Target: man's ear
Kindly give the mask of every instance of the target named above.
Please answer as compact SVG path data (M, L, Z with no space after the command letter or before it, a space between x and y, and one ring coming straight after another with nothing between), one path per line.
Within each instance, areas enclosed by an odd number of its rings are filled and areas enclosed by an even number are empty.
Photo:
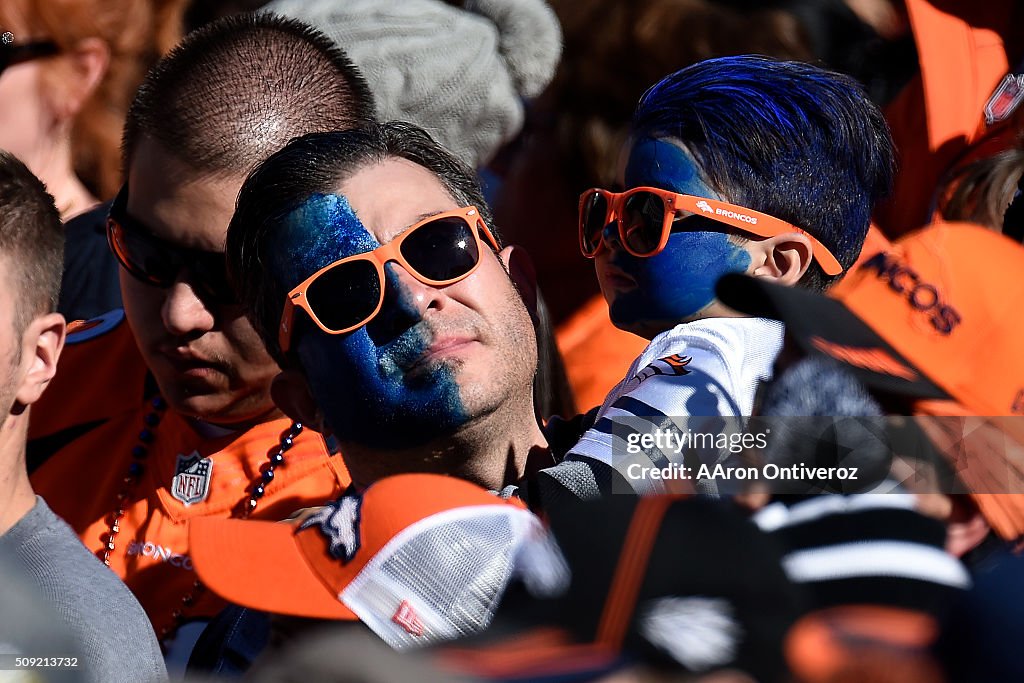
M770 278L782 285L793 286L801 279L811 264L813 251L811 243L807 236L796 232L792 232L760 240L752 241L746 244L755 266L751 274L756 277Z
M291 369L280 372L273 380L271 386L271 397L275 404L292 420L304 424L321 433L326 429L324 417L322 412L317 405L310 391L308 383L304 375L298 370Z
M49 313L34 318L27 326L22 335L21 380L15 398L15 410L20 413L27 406L37 401L55 374L59 357L64 345L66 334L66 321L60 313Z
M524 248L514 245L509 245L499 253L499 257L506 267L511 279L518 289L535 324L538 320L537 289L536 271L531 258Z
M110 48L106 42L94 37L81 40L70 50L61 54L60 66L58 71L59 87L55 89L55 97L52 103L62 119L69 120L74 119L84 106L89 97L96 91L108 69L110 61Z

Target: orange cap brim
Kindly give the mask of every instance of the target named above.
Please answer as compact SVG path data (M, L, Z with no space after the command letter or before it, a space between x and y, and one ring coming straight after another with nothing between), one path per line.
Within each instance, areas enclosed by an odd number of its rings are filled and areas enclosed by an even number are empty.
M295 525L286 523L230 519L199 519L190 522L190 552L198 578L215 594L235 604L272 613L301 617L340 620L358 620L357 616L324 584L307 562L304 554L295 541Z

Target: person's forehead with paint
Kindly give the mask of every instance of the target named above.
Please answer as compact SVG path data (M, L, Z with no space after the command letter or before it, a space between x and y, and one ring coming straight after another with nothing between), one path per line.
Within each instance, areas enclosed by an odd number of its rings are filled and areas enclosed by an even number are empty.
M252 263L245 265L245 250L255 251L272 284L264 291L248 277L239 283L243 300L258 301L255 323L285 369L299 367L324 425L347 452L347 444L380 449L415 447L458 429L478 415L492 410L531 381L536 365L531 321L500 260L500 247L481 213L487 210L471 176L466 185L422 163L373 149L369 142L362 152L346 152L344 146L328 147L337 160L317 159L316 144L333 145L346 134L324 134L324 139L290 145L253 174L242 193L232 227L241 234L240 222L255 221L266 232L253 243L229 246L229 252L243 253L243 265L233 262L233 276L252 271ZM490 372L498 360L509 358L501 373ZM296 179L304 171L312 180ZM365 158L344 158L361 153Z
M622 151L617 181L623 190L622 217L625 236L620 238L618 219L605 224L601 238L606 248L597 254L596 267L602 290L609 302L613 322L627 330L664 329L713 311L715 282L726 273L747 271L751 264L751 257L739 232L694 213L685 222L672 216L672 225L662 248L658 250L665 213L664 206L665 197L639 188L649 188L705 199L721 199L720 195L706 184L694 159L681 143L671 138L641 133L630 140Z
M885 142L875 135L859 141L853 132L885 125L869 119L858 91L828 72L808 66L748 57L712 59L671 75L647 90L634 114L630 136L621 153L616 189L589 189L580 198L579 230L582 253L592 258L615 325L649 338L678 324L703 318L737 315L716 300L713 287L722 275L735 272L774 278L784 284L823 289L853 263L863 241L871 206L886 184Z

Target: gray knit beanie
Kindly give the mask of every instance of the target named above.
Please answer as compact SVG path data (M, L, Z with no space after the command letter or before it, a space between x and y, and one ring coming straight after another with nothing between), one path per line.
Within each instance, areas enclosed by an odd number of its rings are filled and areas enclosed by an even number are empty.
M555 14L544 0L467 0L462 9L438 0L275 0L264 8L312 24L332 38L362 71L374 93L380 120L402 119L418 124L475 169L487 163L502 145L514 137L522 127L524 116L523 99L538 95L551 80L561 52L561 31Z

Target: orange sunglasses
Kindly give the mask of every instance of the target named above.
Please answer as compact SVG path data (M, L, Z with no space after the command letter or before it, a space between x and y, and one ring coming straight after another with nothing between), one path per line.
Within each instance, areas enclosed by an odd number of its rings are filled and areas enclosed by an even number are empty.
M295 309L302 308L322 331L334 335L350 332L373 320L383 305L385 281L384 264L393 261L399 263L407 272L421 282L431 286L443 286L455 283L471 275L480 265L483 241L496 252L501 251L496 240L474 205L430 216L417 223L390 242L371 251L340 259L319 270L290 291L285 301L279 329L279 342L282 352L287 352L290 345Z
M763 213L721 201L672 192L652 187L636 187L619 194L598 188L589 189L581 195L579 206L579 233L581 250L584 256L592 259L602 249L604 228L614 220L617 224L619 241L627 252L638 257L649 257L660 253L666 246L673 222L686 215L701 215L739 230L763 237L770 237L790 232L797 232L807 237L811 243L813 256L827 275L837 275L844 270L828 248L806 231L791 224Z

